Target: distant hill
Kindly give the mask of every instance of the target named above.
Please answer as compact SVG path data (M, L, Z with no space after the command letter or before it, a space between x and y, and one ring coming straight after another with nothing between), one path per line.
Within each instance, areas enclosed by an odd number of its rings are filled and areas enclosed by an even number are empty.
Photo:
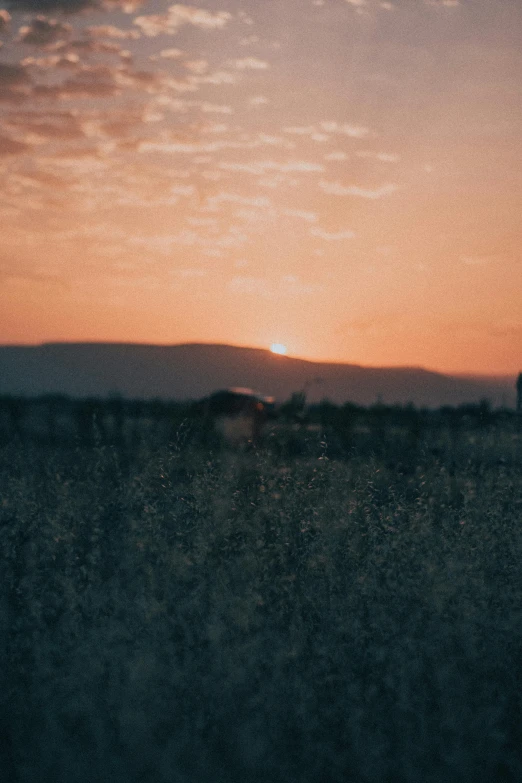
M447 375L418 368L376 368L357 365L313 362L274 354L266 350L211 344L158 345L97 343L50 343L37 346L0 346L0 394L39 395L49 393L59 393L77 397L119 394L127 398L198 399L218 389L233 386L246 386L274 396L280 401L288 399L292 392L306 389L309 402L327 398L338 404L348 400L366 406L380 400L387 404L412 402L418 406L454 405L488 398L493 404L513 407L515 403L514 378L493 378Z

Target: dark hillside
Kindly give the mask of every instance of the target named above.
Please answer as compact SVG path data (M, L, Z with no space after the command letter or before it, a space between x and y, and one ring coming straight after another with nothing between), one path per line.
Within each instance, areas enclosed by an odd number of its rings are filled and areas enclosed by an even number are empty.
M247 386L284 400L293 392L306 388L310 402L325 398L339 404L348 400L364 406L379 400L388 404L413 402L417 406L455 405L487 398L495 405L514 405L514 379L489 379L451 376L418 368L374 368L348 364L322 363L276 355L266 350L212 344L158 345L95 343L51 343L38 346L0 346L0 394L36 395L50 393L102 397L116 393L132 398L197 399L221 387Z

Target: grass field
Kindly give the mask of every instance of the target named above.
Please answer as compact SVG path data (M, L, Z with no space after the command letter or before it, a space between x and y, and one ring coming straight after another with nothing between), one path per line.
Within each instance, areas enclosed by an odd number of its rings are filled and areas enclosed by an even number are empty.
M256 451L211 450L184 441L183 432L168 445L145 439L133 450L113 445L66 445L9 441L0 448L0 543L3 580L0 587L0 753L5 781L68 783L276 783L291 782L438 783L522 780L522 440L514 422L455 432L443 428L400 435L387 425L354 439L354 446L337 459L334 433L296 434L282 444L276 435Z

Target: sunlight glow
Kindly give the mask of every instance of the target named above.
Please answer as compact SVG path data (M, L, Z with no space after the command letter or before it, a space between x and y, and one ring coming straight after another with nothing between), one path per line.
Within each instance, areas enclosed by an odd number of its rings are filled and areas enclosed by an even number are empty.
M287 349L286 345L279 343L273 343L270 348L271 352L277 354L284 355L287 353Z

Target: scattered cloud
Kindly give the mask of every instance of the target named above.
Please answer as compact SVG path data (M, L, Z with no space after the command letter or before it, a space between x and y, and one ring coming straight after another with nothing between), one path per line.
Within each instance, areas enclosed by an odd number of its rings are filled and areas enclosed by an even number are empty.
M71 25L47 18L44 16L40 15L36 17L27 25L20 27L19 32L19 41L25 44L40 47L45 47L67 39L72 35L72 29Z
M123 85L117 76L121 76L117 69L104 65L89 65L81 68L76 75L58 84L38 84L33 87L33 95L41 98L56 99L81 98L101 98L113 96L119 93Z
M299 135L310 135L317 131L314 125L310 125L308 126L291 126L283 127L283 132L285 133Z
M205 209L209 211L217 211L222 205L227 203L253 207L266 208L270 208L272 204L271 200L265 197L255 196L257 197L248 197L232 192L221 191L215 195L209 196L206 200L206 205Z
M184 67L192 73L197 74L201 74L205 73L208 69L209 64L207 60L203 59L196 60L192 60L183 62Z
M238 70L265 70L269 68L269 63L263 60L253 57L248 57L246 58L241 58L229 60L227 64L232 67Z
M0 34L4 33L9 29L9 25L11 18L11 16L8 11L4 10L5 9L0 9Z
M4 198L0 213L9 220L6 241L9 253L54 260L55 254L78 252L88 263L118 266L121 279L168 281L175 289L207 276L237 296L261 297L261 311L275 298L289 320L294 297L317 294L317 280L353 280L356 288L371 267L374 299L394 291L392 282L423 259L429 274L448 270L464 284L471 280L478 297L497 265L515 291L519 276L513 250L516 172L505 164L516 143L511 95L514 52L500 38L517 28L498 17L492 36L480 6L462 3L475 18L463 47L455 47L446 23L457 18L457 0L319 0L285 4L279 20L262 4L207 0L21 0L0 0L0 32L4 41L0 66L0 176ZM494 127L488 137L492 157L477 174L477 158L464 141ZM505 249L506 257L481 254L480 247ZM518 313L508 306L489 326ZM391 197L405 181L412 187L400 189L400 211ZM498 327L517 335L517 320ZM422 212L422 231L410 226ZM448 216L462 213L459 227ZM518 14L512 2L506 20ZM443 26L423 25L436 17ZM480 192L493 193L489 205ZM469 207L461 202L469 192ZM464 132L453 134L460 122ZM463 235L473 225L474 235Z
M184 52L178 48L168 48L162 50L156 55L151 55L150 59L153 60L161 59L172 60L177 60L183 56Z
M317 142L325 142L329 140L332 135L343 135L355 139L362 139L371 135L370 129L364 126L355 125L348 123L340 123L336 121L321 121L320 123L301 126L299 125L282 127L283 132L289 134L303 136L308 136L313 140Z
M370 129L364 126L355 125L348 123L339 123L335 121L322 121L320 126L325 133L346 135L346 136L359 139L367 137L370 133Z
M29 94L31 83L26 67L22 65L15 65L0 62L0 102L4 102L17 104L26 100Z
M395 153L377 152L365 150L366 151L358 151L355 153L357 157L363 158L367 158L377 160L381 162L390 163L395 163L400 160L400 156Z
M323 172L324 168L322 165L307 161L289 161L281 163L273 161L260 161L248 163L231 163L225 162L219 164L220 169L255 175L263 175L269 171L273 171L283 173L312 173Z
M64 69L72 71L79 70L80 64L80 58L75 52L68 52L65 54L51 54L37 57L31 56L24 58L19 64L28 68L37 69L41 71L52 69Z
M309 211L303 210L290 209L284 211L283 214L288 217L295 218L309 222L316 222L318 218L317 213Z
M29 146L25 143L0 135L0 156L14 155L25 152L29 149Z
M136 30L122 29L113 25L99 25L97 26L93 26L86 28L86 33L95 38L106 38L122 40L136 40L140 38L140 33Z
M432 6L446 8L454 8L460 5L460 0L424 0L425 4L429 6Z
M282 137L270 136L261 132L253 136L245 135L238 140L233 139L225 139L217 141L184 141L167 137L161 139L140 141L139 151L145 153L155 153L196 155L203 153L214 153L230 149L241 150L254 149L266 146L272 147L293 148ZM296 163L292 165L302 165L302 170L319 164ZM273 164L273 166L283 166L286 164ZM244 164L236 164L242 168ZM250 173L260 173L255 170ZM322 167L316 170L323 171ZM206 129L210 130L212 125Z
M32 143L37 143L48 140L59 140L66 141L82 139L85 135L82 121L77 114L70 112L51 112L26 111L11 114L5 121L4 125L10 129L29 138Z
M379 199L394 192L399 188L395 183L387 183L375 189L367 189L354 185L345 186L340 183L321 180L318 185L324 192L330 195L343 196L351 196L374 200Z
M148 0L7 0L7 6L13 11L23 11L43 13L56 12L68 13L72 14L87 10L105 10L118 9L128 13L133 13Z
M228 105L219 105L211 103L207 101L202 101L199 105L203 113L211 113L224 114L229 115L235 113L232 107Z
M0 63L0 85L4 87L11 86L17 86L22 84L26 84L29 80L26 69L25 67L18 65L14 65L7 63Z
M340 151L334 151L329 153L324 156L324 159L328 161L345 161L349 160L350 156L346 152Z
M162 34L175 34L183 26L188 24L205 29L221 29L233 18L229 12L223 11L213 12L193 6L176 4L171 6L165 14L147 15L136 17L134 21L146 37L155 37Z
M351 230L346 230L338 232L328 232L323 229L319 227L312 227L310 230L310 234L315 237L328 241L339 241L344 240L351 239L355 237L355 233Z
M237 77L233 74L227 71L220 70L213 73L205 75L195 75L190 78L191 83L195 85L209 84L214 85L231 85L236 83Z

